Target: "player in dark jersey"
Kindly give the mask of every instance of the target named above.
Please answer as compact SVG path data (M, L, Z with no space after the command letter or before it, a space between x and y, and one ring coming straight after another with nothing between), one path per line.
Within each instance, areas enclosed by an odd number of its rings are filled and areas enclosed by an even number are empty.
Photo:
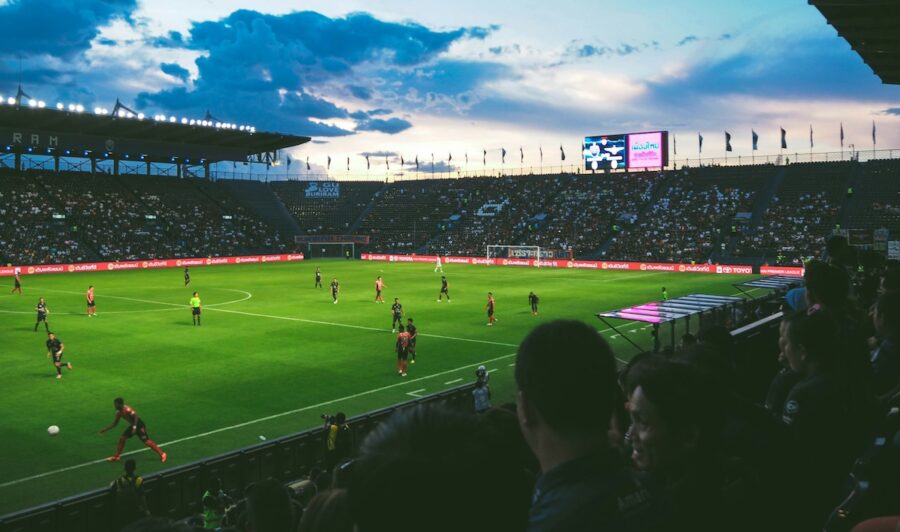
M532 291L529 295L529 302L531 309L532 315L538 315L538 309L539 297Z
M57 372L57 379L62 379L62 373L61 369L64 364L70 371L72 368L71 362L63 362L62 358L65 347L63 342L60 341L52 332L48 332L48 339L46 343L48 351L47 358L51 358Z
M411 364L415 364L416 355L417 328L414 324L412 318L408 318L407 322L406 331L409 335L408 352Z
M398 298L395 298L393 304L391 308L392 312L392 333L396 331L396 326L400 325L402 329L402 320L403 310Z
M487 325L491 326L497 321L494 315L495 311L495 301L492 292L489 292L486 307L488 319Z
M319 267L316 267L315 274L315 287L321 288L323 287L322 282L322 275Z
M399 327L399 331L396 342L396 349L398 360L398 374L404 378L407 374L408 347L409 345L409 333L405 331L402 323Z
M34 331L36 332L40 323L43 322L45 326L45 330L49 333L49 327L47 319L47 316L49 312L45 301L42 296L36 306L37 317L35 326Z
M337 304L340 289L340 285L337 279L333 278L331 285L331 292L333 300L333 304Z
M187 287L190 283L190 275L188 267L184 267L184 286Z
M14 276L14 287L10 293L18 292L20 296L22 293L20 274L18 268L16 268Z
M148 447L149 447L160 456L161 462L166 462L167 458L167 453L163 452L155 442L149 438L146 427L142 418L140 418L135 410L129 406L125 404L122 397L114 399L114 405L116 410L116 414L113 422L108 426L100 430L100 435L117 426L120 420L124 418L129 423L129 427L120 436L115 454L106 459L111 462L119 461L126 442L130 438L135 435Z
M447 296L446 297L449 304L450 300L448 289L448 282L445 276L442 275L441 280L441 287L439 295L437 302L441 302L443 296Z

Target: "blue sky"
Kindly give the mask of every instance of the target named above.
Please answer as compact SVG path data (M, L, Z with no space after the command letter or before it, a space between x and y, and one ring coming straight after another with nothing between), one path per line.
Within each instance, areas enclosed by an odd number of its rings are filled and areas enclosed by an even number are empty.
M518 148L523 146L528 164L536 164L541 145L547 161L556 162L560 143L574 156L581 137L592 134L667 129L679 138L679 157L696 156L697 132L705 135L704 155L724 156L724 130L732 132L735 155L750 155L750 129L760 133L760 153L778 152L778 127L788 129L790 150L808 151L809 126L815 130L816 151L839 150L839 124L843 122L847 142L871 149L871 123L878 123L878 147L900 147L900 87L884 86L806 0L609 2L605 0L575 0L503 2L489 0L344 2L339 1L127 0L21 0L0 2L0 43L6 52L0 62L0 95L12 94L19 79L36 98L111 108L116 98L149 115L160 113L199 119L208 110L224 121L254 124L258 129L309 135L317 141L292 151L291 158L322 166L329 155L343 172L348 155L354 168L365 171L363 153L390 152L396 170L400 158L445 161L451 152L458 167L468 152L472 170L480 166L482 149L488 150L489 166L498 165L501 146L514 156L507 157L518 166Z

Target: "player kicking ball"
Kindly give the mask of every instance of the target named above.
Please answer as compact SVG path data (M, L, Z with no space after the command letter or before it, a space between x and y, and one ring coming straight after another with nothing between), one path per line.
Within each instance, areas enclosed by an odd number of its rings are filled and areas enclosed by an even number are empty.
M48 332L48 338L46 345L48 350L47 357L51 358L57 372L56 379L62 379L62 366L65 365L70 370L72 370L72 366L71 362L63 362L62 358L65 347L64 343L59 340L53 332Z
M100 430L100 435L116 427L120 420L124 418L129 423L129 427L120 436L115 454L106 459L111 462L119 461L127 440L136 435L146 446L150 448L160 456L161 462L167 462L167 453L163 452L155 442L149 438L145 424L134 409L124 403L124 399L120 397L113 400L116 411L116 414L113 422L108 426Z

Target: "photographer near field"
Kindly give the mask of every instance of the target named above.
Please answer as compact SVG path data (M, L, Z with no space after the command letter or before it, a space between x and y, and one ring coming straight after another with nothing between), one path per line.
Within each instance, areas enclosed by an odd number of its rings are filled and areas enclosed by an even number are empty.
M343 412L339 412L333 416L323 414L322 417L325 421L325 427L328 433L326 441L326 466L330 471L339 463L350 455L352 447L352 434L349 426L346 422L346 417Z

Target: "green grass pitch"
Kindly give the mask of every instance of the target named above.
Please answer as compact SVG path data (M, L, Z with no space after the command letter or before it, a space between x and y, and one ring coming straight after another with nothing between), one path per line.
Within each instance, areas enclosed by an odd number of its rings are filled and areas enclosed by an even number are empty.
M308 261L304 263L193 267L191 286L184 288L181 269L24 276L24 295L10 294L11 277L0 296L0 329L3 339L0 378L0 515L105 485L120 474L121 466L102 460L113 453L124 424L101 436L97 432L114 419L113 399L120 395L143 416L150 435L170 456L165 465L135 437L124 448L138 460L138 472L145 474L197 460L318 425L320 414L342 411L351 416L472 381L477 364L488 364L495 404L512 400L514 349L531 327L554 318L575 318L605 328L594 313L657 299L664 285L672 298L692 293L735 294L732 284L753 277L448 265L445 269L453 302L436 303L440 281L432 265L339 261ZM396 374L390 303L398 296L407 315L419 326L418 360L405 379ZM46 356L44 326L34 333L35 305L41 295L48 301L50 327L66 345L65 356L75 367L59 380ZM199 290L204 306L202 327L193 327L187 304L192 290ZM485 308L487 291L496 294L498 324L487 328ZM84 291L95 284L98 316L85 317ZM630 358L636 350L618 337L610 339L621 361ZM373 304L375 276L383 275L385 304ZM532 316L526 298L531 289L541 297L540 316ZM342 287L339 303L333 305L327 285L336 276ZM313 288L315 266L321 266L325 288ZM629 326L644 345L650 345L649 331ZM58 424L62 433L49 438L46 428ZM560 346L560 363L565 364L565 346Z

